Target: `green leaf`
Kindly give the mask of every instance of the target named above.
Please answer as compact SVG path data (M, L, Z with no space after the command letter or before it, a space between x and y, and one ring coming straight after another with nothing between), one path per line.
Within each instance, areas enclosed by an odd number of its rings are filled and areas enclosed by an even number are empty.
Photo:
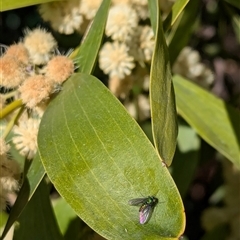
M200 154L199 149L200 151L200 137L196 134L195 130L185 123L185 124L180 121L179 126L178 143L176 151L173 162L171 166L171 173L174 180L177 186L182 198L184 198L189 188L190 183L191 183L197 167L198 165Z
M7 11L9 10L16 9L29 6L40 4L51 2L53 2L53 0L23 0L19 1L13 0L1 0L0 8L0 12ZM63 1L61 0L56 0L59 1Z
M189 1L190 0L177 0L174 4L171 11L168 15L166 19L164 20L163 27L164 31L168 30L172 25L173 27L173 25L181 13Z
M240 4L239 0L225 0L225 1L233 6L234 6L239 9L240 9Z
M172 65L180 52L188 43L192 33L195 29L195 24L198 18L199 8L200 8L199 4L199 0L193 0L195 1L190 1L184 9L183 13L181 14L179 18L179 22L178 22L173 26L172 31L168 37L169 55L170 61Z
M89 239L90 235L92 240L93 234L97 234L87 225L77 216L75 212L67 202L62 198L59 198L53 201L55 215L60 229L62 234L64 235L64 239L69 240L67 239L75 240L84 239Z
M175 239L184 232L185 218L182 202L176 187L166 167L162 165L156 152L152 145L135 121L129 115L121 104L99 80L92 76L78 73L73 75L64 85L63 89L57 97L51 102L44 115L40 127L38 141L39 150L42 161L49 177L58 191L75 211L79 217L98 233L108 239ZM159 200L152 217L146 225L139 225L138 207L128 205L128 201L133 198L137 198L151 195L156 196Z
M155 35L156 35L157 21L158 21L157 17L158 5L157 0L148 0L148 6L150 14L151 25Z
M240 43L240 17L237 11L233 7L229 7L226 3L224 6L226 10L226 11L230 17L231 19L232 24L234 32L235 32L236 40L237 38L238 43Z
M28 203L31 198L37 187L41 181L45 173L45 171L43 167L38 154L37 154L35 158L33 159L30 167L27 173L26 177L20 190L18 194L18 196L12 208L7 222L1 237L4 238L4 237L7 233L13 224L21 214L23 210Z
M80 47L78 52L75 57L77 59L79 67L78 71L88 73L92 73L97 57L101 44L105 29L105 27L108 15L108 11L110 4L111 0L104 0L95 16L93 21L81 46Z
M232 15L232 22L233 28L235 32L235 33L238 43L240 43L240 18L239 14L235 13Z
M197 132L202 138L231 161L240 169L240 124L239 126L240 113L238 112L222 100L193 83L179 76L174 76L174 83L177 99L177 106L179 113Z
M76 218L77 216L73 209L72 209L66 201L62 198L59 198L53 202L54 206L54 211L56 218L58 222L58 224L62 234L65 234L67 230L68 226L72 220Z
M152 120L153 136L155 145L158 152L162 160L169 166L171 163L175 152L177 135L177 124L175 100L174 91L172 82L171 69L168 55L168 51L163 33L161 19L160 14L158 14L157 33L156 31L155 47L151 66L150 79L150 100Z
M63 239L58 227L49 198L49 188L43 179L35 192L33 196L26 207L18 220L18 225L16 228L14 236L14 240L33 240L31 239L37 240L48 239L55 240L59 240Z
M7 221L8 217L8 214L2 211L1 210L0 217L0 228L2 229L5 225Z

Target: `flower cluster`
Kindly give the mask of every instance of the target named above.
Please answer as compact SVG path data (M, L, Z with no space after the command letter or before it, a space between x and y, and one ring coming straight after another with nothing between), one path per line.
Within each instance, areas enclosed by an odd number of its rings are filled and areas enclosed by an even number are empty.
M23 102L28 108L34 110L38 105L47 101L50 96L56 89L60 85L74 72L74 63L66 56L56 55L57 43L51 34L42 29L38 28L31 31L29 30L25 31L25 36L22 42L13 45L6 49L6 51L0 59L0 66L1 86L9 90L15 90L16 95L18 95Z
M22 155L30 159L34 156L37 150L37 146L36 141L39 123L42 114L48 103L52 93L56 92L64 81L74 72L74 62L66 56L57 54L57 43L51 34L43 29L37 28L33 30L28 30L25 32L25 36L21 42L8 47L0 59L0 67L1 85L9 94L1 94L1 107L3 108L9 97L16 99L21 99L29 113L27 116L19 118L19 125L14 127L14 132L13 143Z
M152 29L149 24L148 18L149 18L148 4L147 0L113 0L110 8L105 31L108 41L103 44L99 54L99 66L105 74L109 76L109 88L116 96L127 100L129 93L134 86L141 88L146 74L142 75L135 74L143 72L146 68L146 64L150 64L151 59L154 46L154 35ZM102 1L100 0L89 1L85 0L69 0L71 1L48 3L40 5L39 10L40 14L45 21L48 21L55 30L65 34L70 34L76 31L82 33L84 32L88 24L94 17ZM147 119L150 115L150 111L146 116ZM142 21L141 25L138 24Z
M109 88L116 96L122 98L124 106L135 106L138 99L132 104L129 97L134 89L140 89L137 93L145 95L148 99L148 88L143 86L145 79L149 79L149 72L154 46L154 34L150 25L148 5L148 0L113 0L110 7L105 32L107 41L105 41L99 53L99 67L108 77L108 84ZM94 17L101 3L101 0L88 1L86 0L70 0L65 2L57 2L40 5L39 11L43 19L49 22L53 28L61 33L69 34L75 31L83 33L89 23ZM202 63L200 63L200 56L198 52L186 46L181 52L173 67L173 73L180 74L206 88L212 84L213 80L213 76L210 70ZM160 3L163 19L169 13L175 0L161 0ZM134 117L138 118L143 115L146 119L150 117L150 112L146 113L146 107L143 108L136 106L134 111L130 111ZM142 99L142 96L136 96L136 98ZM145 104L150 101L144 101Z
M129 105L128 96L133 88L145 90L143 85L144 79L149 78L148 68L151 61L154 45L154 36L153 31L149 24L149 19L148 4L147 0L113 0L110 8L105 31L107 39L100 50L99 57L99 67L109 78L109 88L116 96L126 100L126 104ZM93 19L101 3L100 0L89 1L83 0L71 0L66 2L57 2L40 5L39 11L44 20L49 21L54 29L62 33L69 34L75 31L83 33L89 21ZM182 75L204 87L209 87L213 81L213 76L210 70L204 64L200 63L200 54L188 47L183 49L173 67L173 72ZM163 16L167 16L174 2L173 0L161 0L160 5L163 12ZM149 114L145 116L148 118Z
M76 30L80 29L81 26L83 22L83 17L79 10L80 6L80 1L78 0L70 0L72 1L56 2L52 2L40 5L39 10L39 11L41 15L44 20L50 22L50 23L54 30L58 31L58 32L66 34L70 34L74 32Z
M10 146L5 142L3 138L0 138L0 210L5 210L6 208L6 204L9 200L9 194L14 192L14 191L18 190L19 186L19 181L21 176L20 171L20 167L18 163L14 160L9 158L9 156L5 153L10 150Z
M129 88L124 87L125 83L130 82L126 85L133 86L133 78L129 77L132 73L133 69L144 67L145 62L150 64L154 43L154 38L152 30L148 23L140 27L139 23L146 20L149 16L147 4L147 0L114 0L110 8L105 32L109 40L102 47L99 57L99 64L104 73L109 75L110 88L114 93L118 93L118 96L128 96ZM48 21L55 30L65 34L70 34L76 31L83 33L88 25L89 21L93 19L102 1L100 0L89 1L85 0L69 0L71 1L48 3L40 5L39 10L40 14L45 21ZM123 88L121 90L121 84L123 84Z
M37 137L40 121L44 111L50 100L53 93L60 89L61 84L70 77L74 70L74 62L66 56L60 55L57 49L57 43L51 34L43 29L37 28L25 31L25 36L20 42L8 47L1 46L2 54L0 58L0 86L3 91L0 95L0 110L3 112L11 103L19 102L23 104L22 111L16 110L9 115L5 116L6 124L5 130L2 128L2 137L0 140L0 155L1 159L0 180L0 206L1 210L5 209L8 194L12 191L18 190L19 186L18 182L20 178L20 168L17 162L13 159L9 159L9 153L10 147L6 144L4 139L10 131L8 126L11 126L13 119L18 119L12 130L12 142L19 153L27 159L33 159L37 151Z
M141 89L139 92L147 97L148 87L145 80L149 78L149 67L151 60L154 47L154 35L149 19L148 0L113 0L110 7L105 32L107 39L100 50L99 57L99 67L108 77L109 88L116 96L122 98L124 105L135 105L137 101L130 104L129 99L132 89ZM100 0L89 1L85 0L68 0L70 1L49 3L40 5L39 10L40 14L44 20L49 22L55 31L66 34L71 34L76 31L83 34L88 24L94 17L102 1ZM188 48L183 50L176 62L173 69L174 73L180 74L192 80L205 87L211 84L213 80L213 76L208 68L200 62L200 57L198 53ZM175 0L161 0L160 4L162 12L162 16L165 18L170 11ZM142 115L149 119L150 113L146 114L146 106L143 110L137 106L133 112L135 112L134 117ZM145 104L150 101L144 101ZM138 98L142 99L142 95ZM186 53L188 56L185 58Z
M189 47L185 47L180 53L178 57L173 66L173 71L175 74L179 74L183 76L201 86L205 88L209 88L213 82L214 78L214 77L210 69L206 67L203 63L200 62L201 58L199 53L195 50L194 50Z
M86 29L86 25L90 22L88 21L93 19L102 1L103 0L94 0L90 1L86 0L68 0L70 1L56 2L52 2L39 5L39 12L43 19L51 24L52 28L57 31L64 34L72 34L75 30L83 34Z
M105 31L108 38L108 41L104 43L100 51L99 58L99 65L103 72L109 76L109 89L118 97L123 98L123 103L131 115L140 121L144 120L150 117L150 111L148 95L141 93L143 91L143 83L146 75L149 76L149 72L145 71L150 63L154 46L154 35L149 23L142 23L149 17L148 13L147 0L133 0L123 1L115 0L110 8ZM135 97L135 100L131 99L129 95L134 88L141 89Z

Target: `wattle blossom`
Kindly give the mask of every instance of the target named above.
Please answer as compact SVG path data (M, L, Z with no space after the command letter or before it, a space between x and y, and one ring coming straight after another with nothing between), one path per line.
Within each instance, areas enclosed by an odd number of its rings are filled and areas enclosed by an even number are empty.
M100 67L104 72L105 74L109 74L110 77L117 77L122 80L125 76L130 75L133 68L135 67L134 58L128 54L128 48L124 43L114 42L112 43L108 42L106 43L105 43L101 50L99 54L99 61Z

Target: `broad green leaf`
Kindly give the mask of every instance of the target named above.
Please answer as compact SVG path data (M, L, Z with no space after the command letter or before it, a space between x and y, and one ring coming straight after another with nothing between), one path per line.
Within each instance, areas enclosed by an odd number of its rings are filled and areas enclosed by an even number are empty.
M184 198L195 173L196 169L198 165L200 154L199 149L200 151L200 139L193 128L188 125L183 123L180 120L179 126L178 143L175 155L174 156L173 162L171 166L171 173L174 180L183 199Z
M171 64L173 64L181 50L188 44L190 38L192 33L195 29L195 24L198 18L199 8L200 8L199 4L199 0L193 0L195 1L190 1L184 9L183 13L180 15L178 24L174 25L168 38L169 56Z
M40 155L48 176L58 191L75 211L79 217L98 233L108 239L176 239L184 232L185 219L183 206L179 194L166 166L162 164L155 150L152 145L136 122L131 118L122 105L98 79L92 76L78 73L73 75L64 85L63 89L57 97L50 104L43 117L39 130L38 143ZM139 225L139 207L128 205L129 199L152 195L160 199L149 222L145 225Z
M29 6L40 4L51 2L54 0L23 0L19 1L13 0L1 0L0 8L0 12L6 11L9 10L16 9ZM61 0L55 0L58 1L63 1Z
M202 138L231 161L240 169L240 124L239 126L240 113L222 100L193 83L179 76L174 76L174 83L177 99L177 106L179 113L197 132Z
M42 179L45 173L45 171L39 158L38 153L34 159L33 159L30 167L27 173L26 177L20 190L18 194L18 196L15 203L12 208L6 225L2 235L2 239L3 238L9 230L10 228L17 219L21 214L23 210L28 203L32 196Z
M164 20L163 27L164 31L168 30L175 22L185 7L189 1L190 0L177 0L174 4L171 11L168 15L166 19Z
M88 73L92 73L97 57L101 44L105 29L105 27L108 15L108 11L110 4L111 0L103 0L103 1L98 11L95 16L93 21L87 33L86 32L86 36L75 57L77 59L79 67L78 71Z
M153 135L154 142L157 150L162 160L169 166L171 163L175 152L177 135L177 122L174 91L172 82L171 69L169 60L168 51L162 28L161 17L159 11L158 18L154 52L151 65L150 80L150 100L152 121Z
M15 230L14 240L40 240L44 239L59 240L63 239L58 227L49 197L49 188L43 179L28 204L23 211L23 212L18 220L18 226Z

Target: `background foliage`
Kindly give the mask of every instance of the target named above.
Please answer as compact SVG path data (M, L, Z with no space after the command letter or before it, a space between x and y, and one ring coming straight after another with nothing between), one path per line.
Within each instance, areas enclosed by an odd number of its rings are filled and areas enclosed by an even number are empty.
M239 5L237 1L177 1L169 15L163 23L157 12L158 8L153 1L149 1L152 25L155 32L156 42L151 68L151 84L150 93L152 118L138 124L129 116L121 104L103 84L107 84L106 77L99 69L96 62L103 35L110 1L104 1L82 45L80 43L82 36L76 33L66 36L53 31L50 26L43 22L38 14L34 5L44 2L27 0L21 6L15 1L1 1L1 29L0 42L9 46L22 36L22 29L28 26L32 28L40 25L52 30L61 51L70 48L77 48L73 55L79 61L80 69L65 84L63 90L51 103L43 118L39 132L39 152L30 165L25 167L26 175L15 204L11 208L7 224L5 217L1 217L5 235L15 221L19 223L15 231L15 239L82 239L136 239L169 239L176 238L183 234L185 239L226 239L229 235L228 222L223 223L206 232L200 223L204 210L211 206L224 206L224 186L227 182L223 174L227 167L221 161L230 161L237 170L240 166L240 144L239 109L240 105L239 60ZM188 44L199 51L203 59L214 71L215 81L210 92L176 74L171 82L171 67L182 48ZM158 196L159 202L149 223L143 226L138 225L138 208L127 205L128 199L151 195ZM231 61L231 69L221 70L222 63L227 67ZM184 208L187 216L186 228L184 232L185 223ZM155 151L150 141L157 147ZM162 159L167 165L162 164ZM48 177L46 182L45 173Z

